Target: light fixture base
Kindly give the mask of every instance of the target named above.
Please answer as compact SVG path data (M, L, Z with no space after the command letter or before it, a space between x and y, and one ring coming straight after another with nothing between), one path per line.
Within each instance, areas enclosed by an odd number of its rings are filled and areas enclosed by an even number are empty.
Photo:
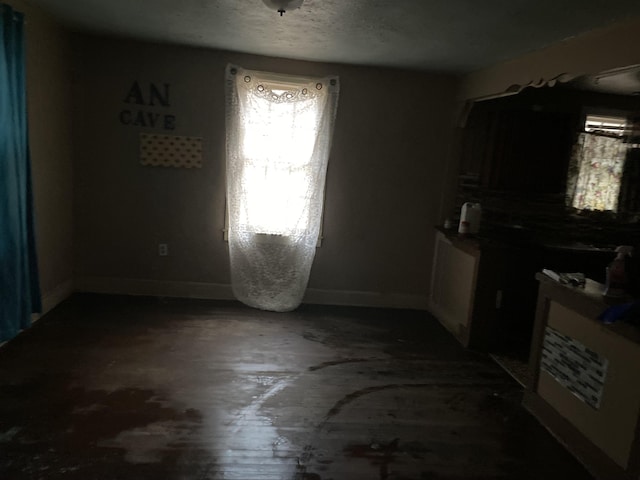
M288 11L300 8L304 0L263 0L263 3L269 8L274 10L282 16Z

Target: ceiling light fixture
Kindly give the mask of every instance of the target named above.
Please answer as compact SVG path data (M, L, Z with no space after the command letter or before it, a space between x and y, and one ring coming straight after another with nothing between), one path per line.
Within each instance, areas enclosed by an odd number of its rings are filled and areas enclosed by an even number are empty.
M299 8L302 4L304 0L263 0L264 4L271 9L275 9L282 17L287 10L293 10Z

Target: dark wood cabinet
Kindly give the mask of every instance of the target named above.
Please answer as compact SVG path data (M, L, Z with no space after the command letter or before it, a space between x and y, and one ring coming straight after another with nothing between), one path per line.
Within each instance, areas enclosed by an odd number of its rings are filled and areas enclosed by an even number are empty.
M477 178L480 186L488 189L537 193L560 193L565 191L567 169L575 134L575 117L567 112L539 111L528 109L501 109L485 108L481 103L471 110L462 138L462 154L461 173Z
M460 236L453 232L437 231L431 289L429 300L430 310L464 345L477 350L505 355L525 361L529 355L535 315L538 285L536 274L546 268L561 272L583 272L588 277L603 281L605 268L615 254L609 250L590 248L580 248L576 245L523 244L505 239L491 239Z

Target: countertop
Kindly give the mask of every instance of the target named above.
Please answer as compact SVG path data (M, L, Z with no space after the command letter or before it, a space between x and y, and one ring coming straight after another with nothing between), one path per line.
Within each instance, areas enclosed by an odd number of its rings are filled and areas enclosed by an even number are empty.
M610 324L606 324L598 320L598 316L608 308L614 305L630 302L634 300L631 296L619 297L605 297L603 293L606 286L587 277L585 287L576 287L558 282L542 273L536 273L535 278L540 282L540 291L550 298L571 308L581 315L599 324L603 328L620 335L635 343L640 345L640 328L620 321Z
M442 226L435 226L436 230L442 232L447 238L453 242L465 243L480 247L500 247L523 248L554 251L567 251L610 255L613 259L616 245L602 245L579 241L545 238L538 238L529 230L523 227L513 226L507 228L488 230L482 230L477 234L458 234L457 228L446 229Z

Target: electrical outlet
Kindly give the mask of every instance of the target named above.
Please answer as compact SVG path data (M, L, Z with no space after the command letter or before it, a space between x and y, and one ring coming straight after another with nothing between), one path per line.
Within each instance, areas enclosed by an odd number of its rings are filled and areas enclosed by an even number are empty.
M160 243L159 245L158 243L158 255L161 256L168 256L168 244L164 243Z

